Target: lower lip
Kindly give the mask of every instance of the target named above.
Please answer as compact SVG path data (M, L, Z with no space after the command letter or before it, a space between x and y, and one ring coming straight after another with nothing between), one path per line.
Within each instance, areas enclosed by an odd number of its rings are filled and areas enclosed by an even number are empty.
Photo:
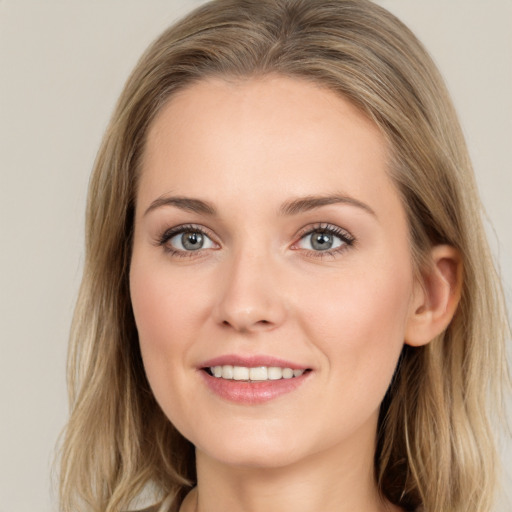
M229 401L237 403L250 405L264 403L270 401L295 390L305 382L311 373L310 371L303 373L301 376L288 379L257 381L252 382L231 380L215 377L203 370L200 371L209 389L222 398Z

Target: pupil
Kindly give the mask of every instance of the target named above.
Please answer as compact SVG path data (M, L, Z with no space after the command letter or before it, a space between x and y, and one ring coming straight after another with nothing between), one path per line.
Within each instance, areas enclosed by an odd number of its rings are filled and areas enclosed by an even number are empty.
M331 248L333 243L332 238L331 236L325 233L319 233L315 235L314 235L312 239L312 246L314 249L323 250L327 250Z
M191 232L182 234L182 244L185 249L192 250L197 250L201 248L203 244L203 238L202 234L195 232Z

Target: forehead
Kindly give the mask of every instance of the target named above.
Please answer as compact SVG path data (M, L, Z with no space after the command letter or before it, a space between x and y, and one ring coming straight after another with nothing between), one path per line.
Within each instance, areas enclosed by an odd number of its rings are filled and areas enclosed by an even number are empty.
M230 194L245 194L247 201L263 193L268 202L281 196L339 192L357 195L363 200L372 200L382 194L398 194L388 175L388 148L384 137L376 125L348 100L325 88L304 80L278 76L236 80L208 79L186 87L169 100L150 127L143 162L138 201L147 202L164 193L197 194L213 199Z

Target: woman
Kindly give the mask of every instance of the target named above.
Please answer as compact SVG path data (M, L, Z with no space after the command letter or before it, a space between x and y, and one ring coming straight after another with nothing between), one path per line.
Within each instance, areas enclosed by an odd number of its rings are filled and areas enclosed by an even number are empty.
M72 333L70 358L71 416L63 449L61 497L63 510L123 511L146 485L154 485L161 511L277 510L475 512L491 510L496 480L496 455L489 421L506 376L504 349L507 327L502 295L482 228L471 167L456 116L439 74L416 38L390 13L365 0L219 0L201 7L165 33L148 49L125 86L99 153L89 191L86 265Z

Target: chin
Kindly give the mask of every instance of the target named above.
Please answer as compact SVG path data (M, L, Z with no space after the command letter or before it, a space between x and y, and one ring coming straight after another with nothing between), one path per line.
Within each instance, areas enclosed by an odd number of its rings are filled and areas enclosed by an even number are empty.
M210 458L214 459L223 464L235 467L242 467L254 469L262 468L281 468L294 464L306 457L309 452L316 451L313 447L309 447L307 440L300 440L291 434L285 435L278 435L273 431L267 432L258 432L255 426L253 431L245 434L233 428L230 436L223 436L215 439L211 437L205 442L194 443L198 451L203 453Z
M268 447L260 446L259 449L245 449L242 447L233 450L229 449L224 449L218 452L212 451L206 452L206 455L216 460L220 463L227 466L251 469L277 469L286 467L298 462L302 458L299 453L292 453L288 450L283 450L282 448L268 449Z

